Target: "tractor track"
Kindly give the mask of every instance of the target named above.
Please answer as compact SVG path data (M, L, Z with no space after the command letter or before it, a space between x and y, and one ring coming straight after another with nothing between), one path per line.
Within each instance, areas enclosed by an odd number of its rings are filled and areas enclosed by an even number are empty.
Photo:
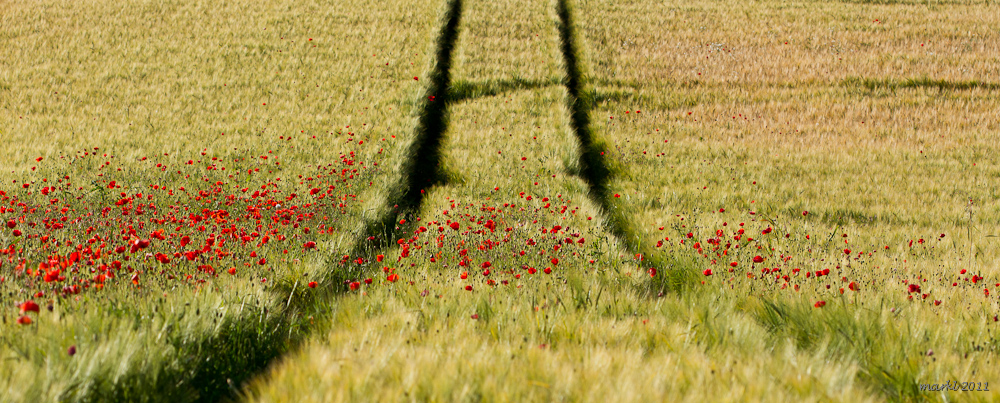
M599 206L604 216L607 230L622 242L628 251L641 257L641 265L647 269L659 270L651 282L649 291L659 292L679 290L691 281L692 271L686 269L687 265L680 262L663 259L650 248L642 244L640 233L626 213L624 205L616 201L609 184L616 173L606 160L604 156L606 149L605 144L590 128L590 113L593 95L587 85L585 72L581 65L581 52L579 48L570 0L556 0L556 11L559 18L559 32L566 73L564 84L568 92L566 102L569 112L571 130L579 142L580 166L579 175L588 185L591 199Z
M198 374L195 388L199 393L195 401L224 401L245 398L245 391L241 390L248 381L265 373L268 367L298 345L309 333L309 325L301 318L314 314L322 315L331 301L348 290L349 280L359 278L365 273L364 266L351 262L339 265L339 256L329 255L324 264L335 269L328 271L320 282L322 286L307 293L305 285L290 281L275 286L274 292L280 301L286 301L284 310L257 326L231 325L232 331L225 331L219 336L203 342L202 350L207 352L204 363L193 370ZM400 168L400 178L393 190L386 198L385 205L378 217L364 222L352 241L351 259L361 258L366 262L374 260L374 255L392 245L395 238L412 231L411 219L402 224L399 220L418 213L427 189L444 181L440 166L442 156L441 143L448 126L448 109L453 53L458 37L463 0L448 0L445 12L441 19L442 27L435 41L435 58L427 76L428 83L420 95L418 118L413 137ZM237 374L222 374L217 368L245 368ZM234 355L240 357L240 366L230 365ZM240 347L237 354L233 345Z

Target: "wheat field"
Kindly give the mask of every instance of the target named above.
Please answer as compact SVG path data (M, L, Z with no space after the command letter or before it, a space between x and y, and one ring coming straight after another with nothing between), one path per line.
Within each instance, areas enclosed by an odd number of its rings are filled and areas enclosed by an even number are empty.
M662 2L407 0L265 2L48 0L0 3L0 181L0 306L0 401L994 401L1000 282L997 130L1000 86L1000 10L991 2Z

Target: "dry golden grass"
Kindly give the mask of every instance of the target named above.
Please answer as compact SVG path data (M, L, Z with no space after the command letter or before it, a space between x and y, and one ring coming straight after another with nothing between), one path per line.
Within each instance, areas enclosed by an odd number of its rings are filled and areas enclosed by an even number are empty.
M584 0L578 5L595 106L591 114L597 135L609 143L610 157L621 171L613 187L626 201L649 247L664 240L663 254L699 256L703 269L714 269L699 292L762 296L777 308L741 308L782 338L791 336L804 351L815 351L814 340L845 338L832 356L846 356L865 367L863 378L891 399L946 399L958 394L915 394L915 384L958 376L986 381L997 346L992 331L996 325L998 256L995 228L1000 212L991 180L999 175L1000 159L993 146L997 133L998 56L995 6L981 3L870 5L866 4L760 2L737 8L715 2L608 5ZM804 279L803 272L832 269L831 279ZM835 305L836 313L825 314L810 305L821 300ZM722 242L696 253L691 244L714 238ZM788 280L761 274L761 267L780 268ZM743 242L734 240L736 223L747 223ZM934 358L914 361L921 351L934 350ZM923 290L908 295L907 283L920 284ZM862 290L840 292L855 280ZM764 255L764 264L750 264L753 255ZM896 380L874 375L881 367ZM760 234L767 226L775 229L771 235ZM976 284L973 274L987 279Z
M231 153L232 146L265 150L283 136L305 146L305 139L316 135L319 142L286 157L298 160L288 167L299 170L342 153L349 131L365 137L409 133L410 109L421 83L412 79L427 69L427 53L436 28L435 7L413 7L397 3L283 2L213 2L127 3L98 1L66 2L34 1L6 6L3 14L5 65L0 75L2 134L6 144L0 164L21 172L38 156L53 156L87 147L111 149L127 160L165 151L184 161L207 148L217 155Z
M947 235L932 259L916 259L921 270L970 268L995 275L997 251L993 228L1000 218L1000 209L990 182L1000 173L993 147L1000 107L994 96L999 89L995 12L986 4L908 5L872 5L837 3L759 3L738 10L713 2L605 7L595 2L581 2L582 30L586 41L597 108L592 114L600 135L612 144L614 158L625 168L618 187L632 202L650 240L663 239L655 229L670 222L667 217L728 208L730 213L703 225L753 220L745 212L754 211L796 231L794 235L829 233L839 227L866 251L890 245L893 258L905 259L907 241ZM881 259L874 266L894 265L891 259ZM668 12L668 19L643 6Z
M580 12L598 110L593 113L596 127L625 154L622 158L637 178L660 177L662 193L649 196L667 203L692 208L693 204L679 202L696 188L712 184L707 191L697 192L699 201L752 200L756 191L771 197L761 201L780 211L806 209L822 214L838 208L853 215L898 224L942 225L960 223L972 199L975 223L994 223L1000 209L989 192L988 179L997 175L992 142L999 111L994 95L1000 88L995 27L997 15L989 5L865 5L838 3L758 3L738 10L714 2L621 5L609 7L593 2L581 2Z

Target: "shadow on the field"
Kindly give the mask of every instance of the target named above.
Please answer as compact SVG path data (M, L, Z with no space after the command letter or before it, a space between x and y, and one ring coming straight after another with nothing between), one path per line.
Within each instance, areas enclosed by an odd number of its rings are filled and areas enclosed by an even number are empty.
M608 103L623 103L628 102L635 103L639 103L643 102L645 97L631 89L625 90L601 88L592 91L591 98L594 105L600 105Z
M590 81L596 86L621 87L629 88L633 90L638 90L644 87L643 83L636 80L626 80L614 78L615 79L599 78L594 78Z
M366 270L372 270L370 262L376 260L376 254L393 244L395 239L413 232L415 221L411 219L419 210L427 188L446 182L450 174L442 168L441 144L448 127L448 105L451 101L449 92L454 49L457 41L463 0L448 0L447 9L440 22L441 26L436 42L436 56L418 105L418 116L412 140L398 169L399 177L397 184L386 197L384 205L351 234L353 247L348 256L328 255L320 266L328 268L314 290L305 293L307 285L290 279L274 285L273 292L285 301L284 308L274 319L262 325L236 326L221 337L204 342L205 350L221 352L208 358L210 363L198 367L199 381L194 383L199 401L216 401L246 397L241 390L249 379L258 374L283 353L292 349L308 334L314 316L319 317L329 313L336 296L350 291L350 282L364 277Z
M442 20L443 25L437 39L435 63L429 74L429 83L424 92L414 137L408 149L407 156L400 168L401 176L399 186L387 198L386 209L377 219L369 220L363 231L353 255L368 255L391 244L399 235L408 231L412 224L407 218L418 213L426 190L433 186L443 184L448 176L442 169L442 156L441 145L448 126L448 104L454 101L451 92L451 71L454 49L457 43L462 5L462 0L450 0L447 11Z
M480 98L494 96L515 91L532 90L561 84L560 78L554 78L547 80L530 80L517 77L513 77L509 79L493 79L482 81L455 80L450 87L449 96L449 102L458 102Z
M627 212L632 208L615 194L609 185L614 175L620 174L621 167L613 166L604 158L608 146L592 131L590 115L600 94L588 86L581 64L572 10L569 0L560 0L555 4L560 21L559 30L566 74L564 83L568 92L566 101L570 116L570 126L578 141L580 159L579 176L588 183L590 198L601 207L607 229L630 253L635 254L641 265L651 274L653 279L643 291L649 294L661 294L666 291L678 291L695 282L695 274L691 263L678 257L659 255L650 247L641 242L641 233ZM629 94L624 92L620 94L607 93L604 101L620 96L623 100Z
M1000 83L985 82L976 80L962 81L952 81L944 79L934 79L927 77L904 79L906 80L894 79L878 79L853 77L844 80L841 84L847 87L858 87L866 89L869 91L886 90L893 91L901 89L917 89L921 88L932 89L936 89L939 91L965 91L979 89L989 91L995 91L1000 90Z

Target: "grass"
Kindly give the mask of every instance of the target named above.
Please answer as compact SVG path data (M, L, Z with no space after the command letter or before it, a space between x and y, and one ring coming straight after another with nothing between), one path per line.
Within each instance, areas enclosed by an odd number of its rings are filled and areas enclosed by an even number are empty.
M987 184L997 157L986 149L992 105L989 86L913 84L989 82L989 61L950 46L966 39L932 37L945 58L904 43L917 19L974 20L979 5L956 5L936 11L840 4L772 4L737 15L712 2L667 7L672 14L665 20L652 2L616 5L580 2L578 27L587 79L583 109L570 100L566 117L581 109L590 115L552 133L586 129L604 153L608 188L591 208L598 217L600 201L610 199L625 223L635 223L642 250L698 274L701 279L661 288L665 267L651 279L616 237L604 242L623 263L605 262L615 269L565 272L562 283L531 289L531 279L519 278L521 289L488 289L480 299L447 288L419 297L422 284L448 283L449 271L423 261L402 272L419 278L413 285L368 291L335 303L328 338L315 340L287 359L250 392L255 400L602 400L608 396L631 400L939 400L957 394L920 392L917 384L992 377L992 311L997 305L969 276L996 277L991 243L982 231L995 218ZM509 172L498 155L485 164L485 151L460 147L464 177L491 170ZM494 184L502 190L534 179L509 176L467 182L445 200L467 199ZM567 335L537 327L539 314L521 305L545 299L561 301L556 328L575 329ZM563 150L544 160L564 160L564 173L583 173L571 140L564 138L541 149ZM509 130L512 124L494 117L522 96L510 95L473 119ZM814 42L797 46L759 42L766 36L746 29L793 32L788 42ZM362 323L341 321L375 305L390 306ZM613 334L641 335L655 319L654 339L615 340ZM885 92L870 84L869 76L904 84ZM297 392L301 381L346 386ZM990 53L988 42L972 35L967 45ZM815 45L820 32L845 50ZM547 102L539 102L516 115L533 117ZM874 14L881 22L861 26L860 14ZM903 70L897 61L909 52L916 61ZM736 109L747 118L734 125L727 111ZM477 319L454 319L456 306ZM469 30L476 29L475 5L470 5ZM981 21L965 25L989 37ZM459 247L461 240L445 241L440 251ZM447 136L466 137L471 130L456 129ZM562 55L552 46L547 57L558 61ZM501 156L518 147L516 140L503 148ZM605 307L596 295L615 296ZM949 153L928 153L938 143ZM908 284L920 284L920 292L908 293ZM879 29L885 20L894 21L893 29ZM488 196L506 202L500 191Z
M215 400L239 390L241 383L298 340L311 321L305 306L289 307L295 293L308 292L307 282L328 283L348 275L345 267L327 271L327 256L353 249L357 231L384 206L386 194L398 181L392 162L399 160L412 133L414 108L422 85L416 78L427 69L427 46L435 31L435 10L394 3L370 3L385 12L358 14L347 4L281 2L215 5L196 3L133 4L41 2L6 8L3 14L5 61L2 131L6 144L3 154L5 190L5 221L12 220L21 236L8 229L0 238L9 247L0 281L4 303L0 379L2 400ZM111 251L139 239L153 240L147 254ZM50 282L32 274L57 272L40 264L54 259L63 266ZM392 27L392 36L374 35L372 27ZM20 308L27 299L41 306L40 312ZM65 230L54 230L50 223L62 220ZM163 241L150 235L162 229ZM181 236L192 239L186 249Z
M996 151L996 18L987 2L761 2L742 9L714 1L606 3L591 1L417 3L396 0L351 4L313 2L76 4L32 3L0 12L0 45L14 56L0 62L0 134L9 142L1 156L4 206L0 256L2 400L215 400L234 397L253 401L609 401L913 401L992 400L996 392L921 391L919 385L996 379L997 243ZM148 249L128 249L143 238L152 242Z
M974 274L992 279L996 276L995 246L987 229L996 218L996 206L986 179L995 175L997 154L984 150L993 133L992 60L978 56L995 53L987 21L979 17L983 4L957 4L938 7L825 3L772 3L738 12L709 1L668 7L668 18L642 18L644 5L605 7L593 2L580 2L589 52L598 102L592 112L596 136L608 141L615 164L624 170L610 187L630 201L632 222L644 222L644 239L664 255L693 254L705 263L704 290L758 296L740 311L766 328L775 344L791 339L797 349L860 365L857 379L875 395L888 400L934 400L956 395L920 393L916 385L950 377L988 376L988 365L996 356L967 347L992 340L995 280L978 287L968 280ZM830 277L802 276L818 269L831 269ZM941 21L919 32L915 21ZM908 294L913 282L923 289ZM966 26L962 34L947 27ZM849 282L864 285L852 292Z

